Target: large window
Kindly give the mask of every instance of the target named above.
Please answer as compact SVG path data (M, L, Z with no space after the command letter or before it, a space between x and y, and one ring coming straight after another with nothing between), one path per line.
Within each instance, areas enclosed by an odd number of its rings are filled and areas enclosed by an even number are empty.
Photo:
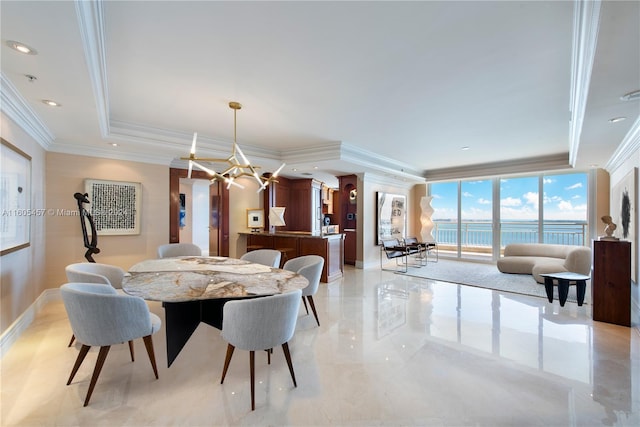
M587 240L588 225L587 212L587 173L569 173L565 174L444 182L430 184L433 205L434 236L445 254L468 258L496 258L505 245L512 243L546 243L584 245Z
M522 177L518 178L500 179L500 225L501 247L511 243L538 243L539 239L539 219L540 215L539 204L539 177Z
M447 182L443 183L431 184L430 193L433 198L431 204L434 211L432 216L435 227L433 233L441 251L452 252L457 253L458 243L458 182Z
M543 189L543 243L578 245L584 245L587 233L587 174L564 174L562 175L544 176Z
M490 258L492 254L493 239L492 214L493 199L492 180L461 181L461 227L460 250L463 256L485 256Z

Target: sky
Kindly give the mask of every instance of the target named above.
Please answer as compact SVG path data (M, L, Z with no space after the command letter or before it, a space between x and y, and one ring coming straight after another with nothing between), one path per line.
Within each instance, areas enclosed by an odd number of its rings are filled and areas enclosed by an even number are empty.
M571 174L545 175L543 179L543 192L544 220L553 220L586 221L587 217L587 173L573 173ZM531 177L500 179L500 215L502 220L538 220L539 199L538 176ZM478 180L462 181L461 188L462 220L491 220L493 205L492 189L493 185L492 180ZM431 205L435 209L432 217L435 221L456 219L457 215L457 182L432 183L431 194L433 198Z

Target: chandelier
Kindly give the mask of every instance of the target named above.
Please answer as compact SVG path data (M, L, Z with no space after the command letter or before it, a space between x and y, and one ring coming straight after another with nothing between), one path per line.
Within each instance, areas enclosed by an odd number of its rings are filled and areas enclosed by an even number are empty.
M237 102L230 102L229 107L234 110L234 137L231 155L226 158L209 158L197 157L195 154L196 150L197 132L194 133L192 144L189 157L182 157L181 160L189 160L188 173L188 178L191 178L193 166L209 174L212 182L219 179L227 184L228 190L232 185L244 189L244 186L235 181L242 176L252 177L256 180L259 186L257 192L264 190L271 182L278 182L276 178L285 165L284 162L274 173L263 173L261 177L257 171L261 167L256 165L252 165L240 148L237 143L236 134L236 118L237 110L242 108L241 104ZM205 166L200 162L213 163L226 163L226 169L218 171Z

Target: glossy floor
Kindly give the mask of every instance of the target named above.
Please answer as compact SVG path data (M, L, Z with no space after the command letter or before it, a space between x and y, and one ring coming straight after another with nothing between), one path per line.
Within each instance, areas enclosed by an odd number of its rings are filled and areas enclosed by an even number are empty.
M82 405L97 352L93 349L70 387L65 384L78 350L66 347L71 333L61 302L48 304L2 359L1 426L105 426L330 425L563 426L640 425L640 330L592 321L590 306L548 304L547 300L408 277L386 272L348 268L344 280L321 286L316 298L321 326L302 307L295 335L290 344L298 385L294 389L280 348L275 350L271 365L266 365L266 354L256 354L256 411L250 411L248 353L237 349L223 386L220 381L226 346L217 329L201 324L171 367L167 368L163 330L154 336L160 379L155 380L141 340L136 341L136 362L130 362L126 344L113 346L88 408ZM152 311L163 317L161 304L150 303Z

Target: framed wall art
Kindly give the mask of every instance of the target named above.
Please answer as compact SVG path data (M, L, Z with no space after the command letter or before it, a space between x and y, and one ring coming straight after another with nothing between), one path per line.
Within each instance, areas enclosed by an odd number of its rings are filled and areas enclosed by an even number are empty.
M638 177L638 168L634 168L625 175L622 180L612 187L610 195L610 214L617 227L614 232L614 236L627 241L631 241L631 278L634 282L638 283L637 271L637 267L635 262L637 250L637 240L638 222L636 192Z
M1 160L0 177L0 202L2 211L0 215L0 229L1 241L0 256L25 248L30 246L30 221L32 216L44 215L44 209L31 210L31 157L1 137L1 143L0 156Z
M141 183L91 179L85 179L85 188L90 204L86 207L93 218L98 235L135 235L140 234L141 188Z
M394 194L383 192L377 192L377 219L376 224L377 244L381 245L383 240L396 238L401 240L405 237L406 221L406 196L402 195Z
M247 209L247 227L253 229L254 232L261 228L264 228L264 213L262 209Z

